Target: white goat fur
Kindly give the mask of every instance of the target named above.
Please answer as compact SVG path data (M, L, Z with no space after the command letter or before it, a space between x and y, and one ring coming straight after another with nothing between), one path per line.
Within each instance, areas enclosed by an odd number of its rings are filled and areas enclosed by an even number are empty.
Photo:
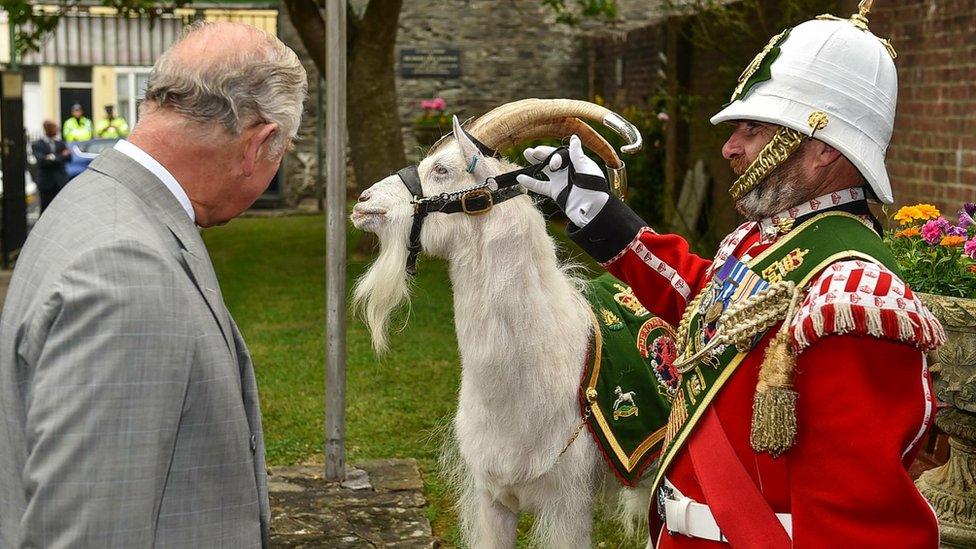
M527 195L497 205L488 215L430 214L425 222L421 240L426 254L447 259L454 293L455 325L462 363L462 381L453 429L464 472L453 477L461 482L459 508L465 542L476 548L514 548L518 511L529 511L537 515L532 539L541 546L557 548L590 547L593 504L610 473L591 438L584 431L560 458L560 453L581 420L577 393L591 332L591 313L582 292L582 283L557 261L556 245L547 233L544 218ZM408 298L409 284L404 270L412 211L409 192L395 175L378 182L364 192L352 215L356 227L379 235L381 253L358 283L353 298L372 332L374 347L381 352L388 346L387 326L391 311ZM518 168L509 162L481 157L474 177L465 172L466 159L477 153L455 130L455 140L438 148L418 166L427 196L469 187L485 177ZM645 519L647 490L623 490L622 506Z

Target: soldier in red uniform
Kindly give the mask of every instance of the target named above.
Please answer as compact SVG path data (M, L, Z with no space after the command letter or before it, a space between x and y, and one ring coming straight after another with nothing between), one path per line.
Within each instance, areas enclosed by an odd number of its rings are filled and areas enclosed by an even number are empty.
M714 261L692 255L683 237L657 233L612 194L598 166L584 156L578 139L572 138L568 157L553 155L545 181L520 176L522 185L556 200L571 219L569 235L612 273L627 283L647 309L678 327L680 389L674 399L651 508L656 546L689 548L874 547L938 547L938 520L906 472L933 417L935 404L924 354L944 340L942 328L898 275L898 267L880 238L880 226L868 208L868 201L893 202L883 157L893 128L897 89L893 47L867 30L868 2L861 2L860 13L847 20L824 15L774 37L743 74L729 105L711 120L734 128L722 151L740 177L730 190L737 209L749 220L723 240ZM547 158L553 149L542 147L525 151L532 163Z

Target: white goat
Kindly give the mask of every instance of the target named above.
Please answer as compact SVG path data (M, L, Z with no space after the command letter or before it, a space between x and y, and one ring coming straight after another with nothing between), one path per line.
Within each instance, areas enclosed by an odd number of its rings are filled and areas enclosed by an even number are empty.
M604 480L611 475L592 439L584 432L567 448L582 419L577 395L592 329L590 309L582 292L583 284L558 263L554 240L547 234L545 219L528 196L519 196L495 206L486 216L430 214L420 236L425 254L447 259L454 295L455 325L462 363L462 381L453 430L464 467L460 512L465 542L477 548L515 547L518 512L529 511L536 515L533 539L543 546L557 548L590 547L593 502ZM397 176L390 176L364 190L351 216L356 228L378 234L380 254L356 286L354 298L372 332L374 345L380 352L387 347L386 328L391 311L408 297L409 285L405 267L413 210L410 193ZM417 168L427 197L470 187L490 176L519 168L509 162L483 156L455 122L454 136L436 146ZM630 498L639 515L647 512L647 492ZM473 175L467 173L472 157L478 157Z

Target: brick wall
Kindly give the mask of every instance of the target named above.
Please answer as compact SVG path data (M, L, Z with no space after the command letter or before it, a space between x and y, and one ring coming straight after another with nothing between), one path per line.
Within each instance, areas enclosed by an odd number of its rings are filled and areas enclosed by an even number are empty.
M593 93L602 97L611 106L635 106L645 108L654 107L650 104L656 95L664 75L666 60L664 53L666 36L664 26L658 24L611 36L594 38L591 55L593 82Z
M875 4L877 10L869 16L871 28L877 35L891 38L899 54L897 61L900 87L895 129L888 153L888 168L898 205L919 202L933 202L945 212L954 213L963 201L976 201L976 0L887 0ZM713 186L707 214L712 226L702 229L703 249L738 221L725 192L733 177L719 150L728 131L708 125L708 118L719 110L741 69L762 45L744 44L735 36L728 36L727 47L703 49L689 42L690 28L687 19L672 17L667 23L634 30L619 38L595 40L593 57L605 66L595 72L595 88L615 109L645 105L647 94L663 87L680 93L688 102L680 106L683 116L672 118L668 136L668 184L673 195L679 193L685 174L700 160L704 162ZM615 80L612 65L615 57L623 57L627 75L622 82ZM823 10L845 15L854 12L856 1L841 1L841 6ZM680 108L672 103L669 110ZM664 45L654 49L654 42Z
M899 94L894 135L887 155L889 171L897 203L931 202L950 214L959 209L961 202L976 200L976 0L888 0L876 3L877 11L871 18L871 26L876 34L891 39L898 53Z

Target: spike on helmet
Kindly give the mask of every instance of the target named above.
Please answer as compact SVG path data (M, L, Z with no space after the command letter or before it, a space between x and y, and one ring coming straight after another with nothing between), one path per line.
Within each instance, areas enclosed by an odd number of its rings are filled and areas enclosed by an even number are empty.
M733 187L733 195L736 199L750 191L777 165L797 149L804 138L813 136L840 151L860 172L882 202L889 204L894 200L885 164L885 155L893 129L897 96L897 75L894 60L896 53L889 42L872 34L867 26L867 15L874 0L863 0L859 6L859 13L846 20L824 14L775 36L747 67L740 78L729 104L711 119L712 124L737 120L752 120L779 125L783 127Z

